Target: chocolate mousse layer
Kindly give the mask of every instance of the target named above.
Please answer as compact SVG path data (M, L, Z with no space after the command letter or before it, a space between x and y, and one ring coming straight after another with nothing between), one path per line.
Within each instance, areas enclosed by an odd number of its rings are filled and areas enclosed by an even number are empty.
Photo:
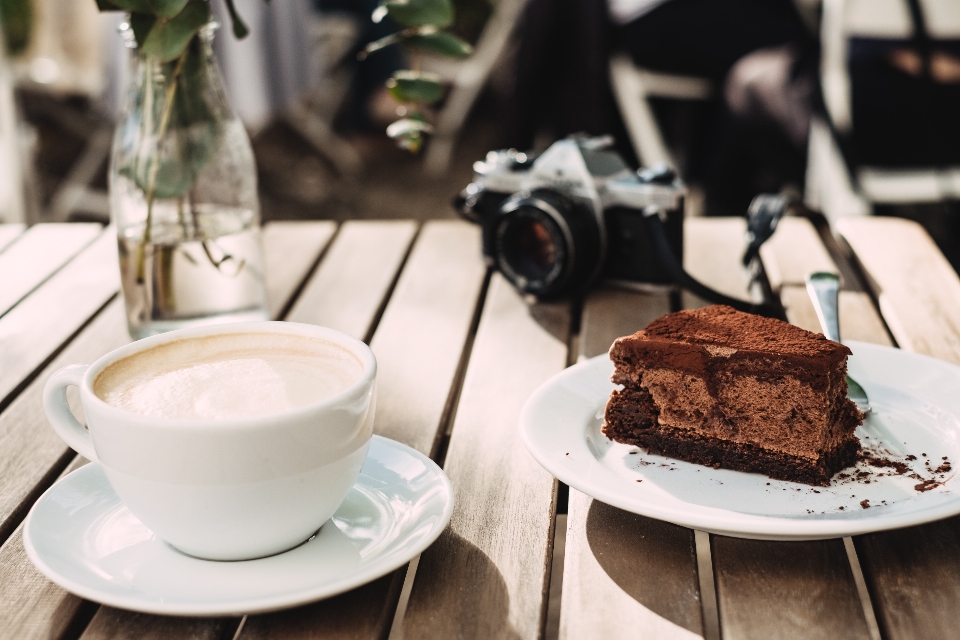
M613 381L625 387L613 393L606 409L604 433L616 441L637 445L657 453L705 465L767 474L771 477L813 484L827 484L835 472L854 463L860 446L853 432L863 417L846 395L846 359L850 352L845 346L781 321L739 312L722 305L680 312L661 317L636 334L617 339L609 353L616 366Z

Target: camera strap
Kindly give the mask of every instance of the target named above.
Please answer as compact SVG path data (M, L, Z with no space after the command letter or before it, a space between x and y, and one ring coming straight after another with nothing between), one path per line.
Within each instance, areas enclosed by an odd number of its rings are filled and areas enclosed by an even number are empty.
M766 303L755 303L731 297L717 291L698 281L686 272L672 251L660 216L656 214L651 214L643 216L648 233L660 263L667 269L676 285L712 303L727 305L737 310L772 318L784 319L784 315L780 308Z

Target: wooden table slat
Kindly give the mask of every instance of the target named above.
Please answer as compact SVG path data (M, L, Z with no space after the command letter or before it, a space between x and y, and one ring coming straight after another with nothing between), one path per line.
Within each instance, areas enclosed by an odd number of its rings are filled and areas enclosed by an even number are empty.
M381 435L398 440L428 455L432 454L451 389L478 304L486 269L480 250L479 227L458 221L438 221L425 224L371 343L378 360L378 401L375 431Z
M567 525L560 618L560 639L565 640L594 637L609 640L635 638L696 638L703 634L694 534L692 530L630 513L602 503L571 488ZM669 296L651 295L601 288L590 293L584 303L579 338L579 360L605 353L615 338L638 331L653 319L670 312Z
M456 502L451 525L421 557L402 627L405 638L514 639L533 640L540 637L546 613L546 600L552 551L556 480L535 462L519 440L517 421L522 404L541 383L566 366L570 311L567 304L527 304L505 279L495 273L491 280L470 359L444 465L453 485Z
M30 228L0 254L0 317L26 295L54 273L104 231L100 224L61 223L57 224L39 224Z
M476 226L454 221L427 222L417 238L371 342L378 361L377 413L375 427L377 433L403 442L427 454L431 451L444 416L448 395L454 382L463 349L473 320L486 270L480 252L480 238ZM309 638L373 640L383 637L389 629L405 570L401 569L368 585L332 599L280 613L249 617L239 640L255 640L280 637L288 640ZM317 307L324 308L327 302L316 297Z
M0 416L0 474L5 480L0 486L0 532L9 532L23 517L28 506L38 497L36 487L44 488L51 469L69 450L48 425L41 404L42 390L48 376L64 365L79 362L91 362L107 352L129 342L123 301L118 297L105 308L10 405ZM288 241L289 234L301 233L303 229L281 223L267 225L264 241L267 257L283 250L284 259L287 263L283 271L266 273L267 287L273 307L283 307L286 299L294 293L315 262L321 247ZM74 608L72 596L49 584L42 608L28 603L29 593L25 592L23 604L17 597L4 600L10 609L24 609L18 613L24 628L46 629L48 625L63 625L62 616L67 616ZM0 555L17 560L3 567L3 574L31 575L32 567L26 557L7 548L13 546L22 547L19 536L9 537L0 551ZM163 630L166 617L146 618L140 616L132 629L139 629L146 635L155 623ZM109 628L111 616L133 616L129 613L106 608L114 613L97 613ZM115 261L111 268L117 269Z
M28 559L22 541L22 522L0 550L0 575L4 576L0 583L0 602L17 605L0 607L0 637L21 640L45 640L62 637L77 617L95 606L65 591L50 581L38 571ZM77 456L59 477L64 476L87 463L87 459Z
M715 578L722 636L730 638L793 638L870 637L842 541L838 539L803 543L758 541L711 536ZM725 292L745 297L745 280L740 292L733 291L731 284L736 278L729 272L745 248L744 221L740 219L689 219L687 226L687 255L694 257L685 263L692 275L710 286L727 288ZM779 240L761 255L764 260L777 260L779 264L791 266L783 272L794 274L790 280L802 279L804 269L803 255L796 251L791 232L807 227L802 224L787 224L780 227L774 235ZM809 251L811 271L824 267L823 254L818 251ZM812 239L809 233L801 232L800 246ZM799 577L792 572L797 566L805 570ZM763 580L761 589L754 583L761 575ZM797 253L788 259L782 253ZM832 561L839 562L839 568L831 566ZM835 636L835 628L844 630Z
M278 221L265 224L262 233L264 247L265 281L269 311L272 318L279 318L284 308L291 300L291 295L303 281L305 276L327 246L337 229L336 223L329 221Z
M767 242L761 246L760 253L768 281L773 292L778 294L783 285L804 286L806 274L817 271L840 273L839 269L823 243L817 230L808 219L800 217L784 217L780 221L775 232Z
M109 228L96 240L29 296L0 319L0 390L0 403L26 378L87 321L119 290L119 275L116 238Z
M960 280L927 233L916 223L902 219L869 218L863 220L841 219L837 226L865 273L868 283L878 299L884 319L901 348L960 363ZM955 636L957 627L957 604L960 600L960 516L926 525L856 537L854 542L884 636L893 640L918 639Z
M26 227L23 223L5 223L0 225L0 253L18 237L25 231Z
M837 228L851 248L866 276L868 283L878 300L881 312L893 336L901 348L929 355L960 364L960 278L923 228L915 222L893 218L845 218L838 221Z
M363 339L367 339L390 290L417 231L417 224L411 221L351 221L343 224L319 267L302 292L286 317L287 321L302 322L331 327Z

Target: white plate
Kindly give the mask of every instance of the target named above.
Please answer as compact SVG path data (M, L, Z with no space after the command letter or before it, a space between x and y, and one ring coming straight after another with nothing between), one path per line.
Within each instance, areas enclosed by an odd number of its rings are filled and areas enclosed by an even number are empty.
M870 474L864 478L839 480L836 475L829 487L816 487L771 479L763 475L711 468L647 453L636 447L613 442L600 433L603 409L614 386L609 380L614 367L606 354L568 368L541 386L527 401L520 418L521 437L533 457L559 480L599 500L631 512L714 533L754 539L795 540L840 537L918 524L960 514L960 483L953 471L931 473L947 457L951 466L960 461L960 367L925 356L865 343L849 342L854 354L848 361L849 372L867 391L873 411L857 432L865 448L903 462L911 453L919 459L905 462L923 478L935 478L943 484L923 493L914 489L919 480L860 463L855 471ZM862 500L869 500L870 508L861 507Z
M202 560L182 554L156 537L119 500L97 464L88 464L60 480L37 501L26 519L23 540L28 556L41 572L61 587L81 597L126 609L168 615L227 615L270 611L322 599L369 582L403 565L430 545L443 531L453 511L453 493L447 476L433 461L405 445L375 435L359 479L336 514L309 541L285 553L251 561L223 562Z

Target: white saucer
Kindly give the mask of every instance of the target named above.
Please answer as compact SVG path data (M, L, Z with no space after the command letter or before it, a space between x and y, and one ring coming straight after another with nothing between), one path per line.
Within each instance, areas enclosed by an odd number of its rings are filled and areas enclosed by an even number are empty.
M609 380L614 367L606 354L568 368L542 385L527 401L520 418L521 437L533 457L558 479L596 499L631 512L714 533L755 539L794 540L840 537L914 525L960 514L960 480L954 470L932 473L947 458L955 467L960 461L960 367L925 356L865 343L850 342L849 373L867 390L873 410L857 433L866 449L907 464L924 479L932 478L942 483L927 492L917 492L918 479L859 463L854 472L867 474L858 479L834 477L829 487L816 487L771 479L763 475L711 468L655 455L608 439L600 432L603 409L614 386Z
M294 606L332 596L369 582L403 565L429 546L448 524L453 508L453 490L444 472L431 460L409 447L375 435L359 479L340 508L312 539L292 550L267 558L234 562L207 561L184 555L156 537L119 501L98 464L89 464L58 481L36 503L26 518L23 540L29 558L44 575L63 588L84 598L125 609L168 615L224 615L262 612Z

